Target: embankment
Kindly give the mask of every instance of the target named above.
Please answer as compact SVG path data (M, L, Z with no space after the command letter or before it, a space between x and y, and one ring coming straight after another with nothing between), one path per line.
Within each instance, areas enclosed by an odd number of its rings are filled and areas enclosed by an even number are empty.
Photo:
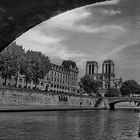
M94 106L98 99L96 98L84 97L68 95L56 94L50 92L46 92L36 91L27 90L12 88L7 88L1 87L0 90L0 111L11 110L33 110L66 110L68 109L72 110L77 109L93 109Z

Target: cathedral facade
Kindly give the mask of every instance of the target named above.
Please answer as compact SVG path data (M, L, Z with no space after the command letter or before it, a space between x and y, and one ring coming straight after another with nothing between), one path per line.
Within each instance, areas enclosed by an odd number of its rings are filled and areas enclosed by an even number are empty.
M99 81L101 81L102 85L102 86L101 90L103 91L111 87L118 88L120 88L122 82L122 78L116 78L115 71L115 65L113 61L111 60L104 60L102 65L102 69L101 71L103 72L99 73L98 69L99 71L99 67L98 62L94 61L87 61L86 68L86 75L88 75L91 79Z

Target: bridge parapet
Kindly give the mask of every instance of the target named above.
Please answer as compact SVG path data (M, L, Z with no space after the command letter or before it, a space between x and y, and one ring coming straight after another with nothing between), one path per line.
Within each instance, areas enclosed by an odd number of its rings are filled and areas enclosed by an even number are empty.
M133 101L140 102L140 97L105 97L106 100L108 100L108 104L114 104L112 103L116 104L114 103L124 102Z

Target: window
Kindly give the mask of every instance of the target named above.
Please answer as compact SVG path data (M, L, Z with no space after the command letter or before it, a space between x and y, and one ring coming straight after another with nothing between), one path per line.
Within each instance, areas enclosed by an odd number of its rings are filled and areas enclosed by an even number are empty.
M57 78L57 82L59 83L59 78Z

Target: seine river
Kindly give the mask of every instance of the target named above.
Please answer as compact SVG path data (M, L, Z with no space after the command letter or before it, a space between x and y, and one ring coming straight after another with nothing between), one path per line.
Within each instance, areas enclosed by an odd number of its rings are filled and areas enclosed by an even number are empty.
M56 112L39 112L17 113L0 113L0 140L139 140L138 136L137 135L139 120L138 113L133 111L121 110L117 110L119 111L84 111Z

